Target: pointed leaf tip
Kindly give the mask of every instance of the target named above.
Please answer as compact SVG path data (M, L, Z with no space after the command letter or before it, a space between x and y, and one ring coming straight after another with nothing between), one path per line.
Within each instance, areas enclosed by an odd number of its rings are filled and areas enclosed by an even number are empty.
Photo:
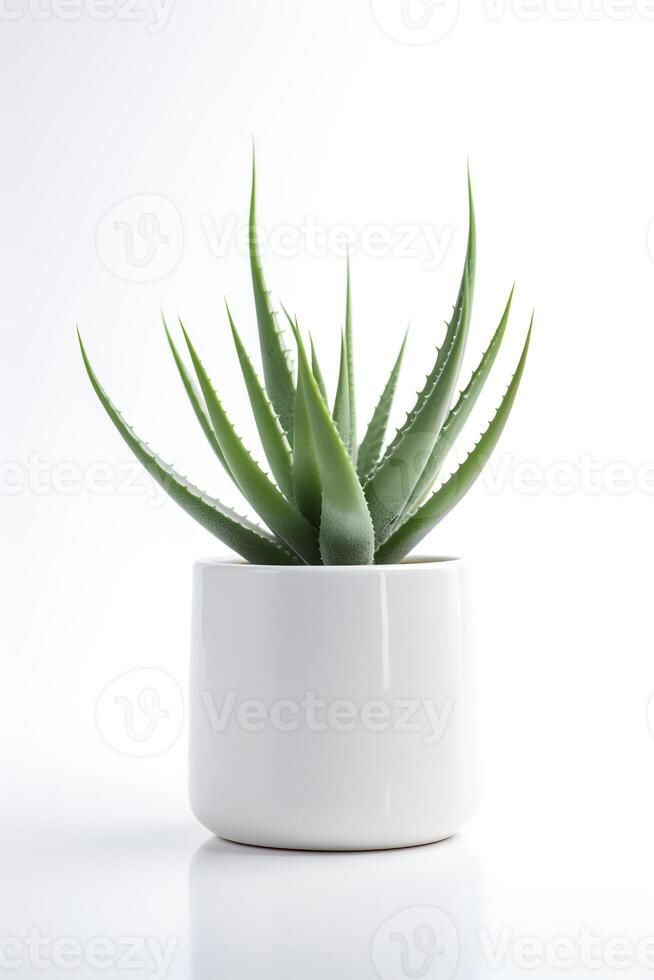
M277 417L256 372L239 334L228 306L227 314L236 351L262 446L276 482L288 500L292 501L294 496L292 482L290 449Z
M228 465L242 493L275 535L282 540L307 564L319 563L319 552L315 532L309 523L284 496L259 466L240 440L229 419L206 371L188 336L185 332L186 341L215 434Z
M234 512L189 483L171 467L153 453L146 444L126 422L100 383L89 361L80 337L80 345L85 366L91 384L103 407L119 433L142 465L169 496L200 524L248 561L256 563L282 564L297 563L295 556L280 543L251 523L238 517Z
M295 384L292 367L289 363L281 329L278 327L270 300L270 295L265 283L258 245L256 223L256 184L255 169L253 163L252 184L248 230L251 277L256 313L264 380L268 396L291 444L293 435L293 420L295 404Z
M398 528L391 535L376 552L376 561L382 564L400 561L444 518L463 497L474 483L486 464L500 437L513 406L523 374L528 351L531 329L530 325L520 358L509 384L497 410L472 450L462 463L427 501Z

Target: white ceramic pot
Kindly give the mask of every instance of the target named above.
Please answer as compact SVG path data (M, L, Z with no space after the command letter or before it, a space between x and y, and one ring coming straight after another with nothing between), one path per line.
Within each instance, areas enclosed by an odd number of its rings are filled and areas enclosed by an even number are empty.
M476 800L476 758L469 662L467 591L464 566L459 559L434 559L389 566L310 567L260 566L211 559L195 563L194 578L190 720L190 802L197 819L215 835L239 842L277 847L329 850L392 848L441 840L457 832L473 813Z

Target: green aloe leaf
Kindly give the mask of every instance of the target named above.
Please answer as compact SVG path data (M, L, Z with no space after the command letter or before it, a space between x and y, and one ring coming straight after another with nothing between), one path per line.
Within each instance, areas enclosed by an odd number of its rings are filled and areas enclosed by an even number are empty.
M214 432L201 395L187 369L180 355L168 329L165 319L162 314L163 323L168 343L184 387L195 415L212 449L229 474L227 465Z
M328 402L327 390L324 378L321 370L317 353L312 337L309 334L311 351L311 369L320 391L326 403ZM290 327L294 335L297 328L297 317L293 318L284 305L281 304L283 312Z
M301 370L298 377L296 396L293 460L293 485L296 504L300 511L314 527L319 528L322 503L322 486L318 462Z
M300 334L296 327L295 333L299 357L299 375L304 391L315 444L322 486L322 504L319 541L323 563L329 565L372 564L374 549L374 532L363 492L350 457L340 437L312 373Z
M332 415L341 439L350 453L351 439L350 390L348 364L348 358L345 335L341 334L340 362L337 388Z
M444 462L467 420L488 377L501 345L509 318L514 292L512 288L503 314L489 345L472 374L468 384L460 394L458 400L450 411L424 470L405 508L404 516L411 513L426 497L438 476Z
M320 559L315 530L309 523L282 494L253 459L234 430L227 416L208 376L185 330L186 342L214 430L228 465L242 493L275 535L280 538L307 564L318 564Z
M512 408L523 373L530 342L533 320L533 316L521 356L514 374L503 398L494 416L472 451L452 475L429 499L419 510L402 524L376 552L376 562L380 564L398 563L450 512L469 490L486 464L499 439Z
M278 486L289 500L293 501L293 486L290 448L275 412L249 358L233 320L228 305L227 312L234 342L257 428L264 451Z
M468 197L469 217L467 246L458 294L451 318L447 326L444 340L438 352L433 368L429 373L414 405L407 415L406 419L387 448L385 455L390 455L395 449L407 430L411 427L433 388L435 381L441 374L452 349L452 344L461 326L464 296L467 290L469 297L468 315L471 312L476 271L476 225L470 177L468 172Z
M321 393L326 403L328 400L326 386L319 362L316 350L314 344L313 338L310 335L311 357L311 361L312 371Z
M408 330L405 335L397 357L385 387L379 400L358 451L357 470L360 481L364 484L373 472L379 460L388 425L388 421L397 384L408 335Z
M196 488L156 455L125 421L100 383L90 363L78 330L78 337L83 360L90 382L109 417L124 440L144 468L178 505L206 529L246 560L258 564L287 564L298 563L294 555L281 544L255 525Z
M350 263L348 257L347 268L346 296L345 335L346 356L347 360L348 390L349 422L349 439L347 444L350 455L355 467L357 463L358 445L356 415L355 383L354 372L354 349L352 319Z
M249 220L249 239L251 274L255 303L264 376L267 392L289 441L292 441L295 398L295 387L291 368L282 335L271 307L269 294L266 288L259 252L256 225L256 169L253 155L251 198Z
M386 453L365 488L366 497L375 529L377 547L381 545L392 533L395 523L403 512L436 442L449 408L458 378L469 325L469 289L467 283L463 293L462 314L458 331L453 336L448 354L443 360L440 372L436 377L432 388L411 424L405 431L393 450Z

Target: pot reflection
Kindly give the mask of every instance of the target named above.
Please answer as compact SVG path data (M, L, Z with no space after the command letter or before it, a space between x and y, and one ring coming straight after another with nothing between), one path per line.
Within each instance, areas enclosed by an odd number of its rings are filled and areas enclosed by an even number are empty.
M193 980L228 977L232 980L288 980L297 976L305 980L364 980L368 978L444 980L474 976L475 938L481 917L480 874L478 858L463 839L455 838L439 844L386 852L336 853L273 850L239 845L214 838L202 845L192 859L189 872Z

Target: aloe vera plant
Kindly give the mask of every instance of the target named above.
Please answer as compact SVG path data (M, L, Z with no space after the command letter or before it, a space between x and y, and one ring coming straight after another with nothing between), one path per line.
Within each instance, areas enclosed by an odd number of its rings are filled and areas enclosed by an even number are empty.
M476 263L476 229L472 194L468 177L468 240L458 295L443 340L427 378L402 426L386 446L386 433L406 343L406 335L361 442L357 437L350 271L348 261L345 312L337 389L331 408L313 340L308 351L296 320L283 311L297 351L297 371L293 366L265 284L257 240L255 171L253 167L249 222L250 264L263 373L261 382L228 308L227 317L256 426L271 475L254 459L237 434L208 373L181 321L180 325L193 375L164 321L165 334L189 402L209 444L232 481L264 523L267 530L246 519L199 490L159 458L125 421L97 378L79 336L84 364L93 388L116 428L146 470L184 510L241 557L255 564L345 565L400 562L446 516L473 484L496 445L512 407L523 373L531 335L531 323L518 364L497 410L470 453L448 478L439 484L443 466L486 381L502 343L511 307L513 289L495 332L463 390L456 392L470 324Z

